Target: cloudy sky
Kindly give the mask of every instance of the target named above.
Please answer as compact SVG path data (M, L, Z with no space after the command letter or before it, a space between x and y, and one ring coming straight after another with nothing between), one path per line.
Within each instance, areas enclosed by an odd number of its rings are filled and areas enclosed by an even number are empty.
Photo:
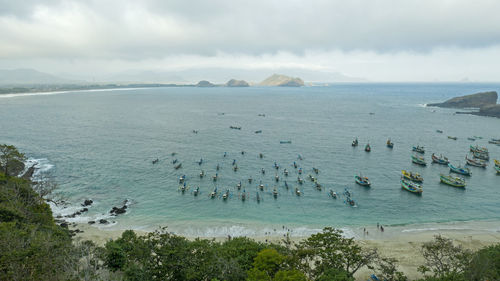
M32 68L53 74L97 79L131 71L182 72L185 76L190 70L210 69L236 70L260 72L264 77L277 71L304 72L305 80L320 81L334 80L343 75L377 81L500 81L500 0L365 0L311 0L307 1L289 0L278 1L264 0L241 1L233 0L194 1L158 0L93 0L88 1L70 0L22 1L0 0L0 69ZM220 80L227 78L221 74Z

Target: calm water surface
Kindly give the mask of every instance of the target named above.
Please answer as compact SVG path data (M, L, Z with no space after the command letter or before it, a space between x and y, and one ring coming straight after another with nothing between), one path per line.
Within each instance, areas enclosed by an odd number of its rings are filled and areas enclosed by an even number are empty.
M14 144L54 176L60 184L60 191L71 203L68 209L55 209L55 213L70 213L87 197L96 201L87 214L74 220L85 221L109 217L108 212L114 206L120 206L126 198L131 201L127 214L114 218L111 228L155 229L159 224L185 235L219 236L226 235L260 235L269 230L284 225L301 234L307 234L327 225L349 228L380 222L387 225L400 225L457 221L500 220L500 177L495 174L492 161L487 169L473 168L466 190L439 184L439 173L448 173L448 168L440 165L417 166L411 163L411 147L415 145L425 146L428 163L432 152L445 155L456 165L463 163L471 143L489 147L491 158L500 158L500 146L488 145L489 138L500 138L500 119L454 114L456 110L433 108L425 108L424 104L485 90L500 90L500 84L346 84L328 87L279 88L162 88L119 91L73 92L64 94L16 97L0 97L1 143ZM401 189L399 179L402 168L421 173L425 179L423 196L417 196ZM343 196L335 200L327 195L330 188L340 194L348 187L358 204L357 208L346 206ZM372 188L355 186L353 176L361 172L372 180ZM319 192L307 178L313 167L320 169L318 179L324 188ZM216 186L220 192L230 188L230 199L209 199L208 195ZM295 160L304 171L305 183L300 187L297 182L297 170L291 165ZM178 190L178 178L185 173L190 189L183 194ZM249 197L242 203L236 184L241 181ZM265 185L260 204L255 199L260 181ZM217 183L210 180L218 163L221 167ZM183 168L175 170L171 162L178 158ZM359 138L360 146L352 149L351 142L355 136ZM385 146L388 137L396 144L392 150ZM298 198L292 190L299 186L304 195ZM364 152L363 147L368 141L372 147L372 153ZM200 186L200 195L196 197L191 193L195 186ZM271 192L275 185L279 192L278 199L274 199ZM235 173L231 165L234 159L240 169ZM466 139L471 136L484 137L475 142ZM201 180L198 175L202 169L208 174ZM283 174L284 167L291 172L287 179ZM242 130L232 130L228 126L241 126ZM292 144L280 144L280 140L291 140ZM447 135L459 137L457 141L449 140ZM291 186L288 191L284 185L284 179ZM255 180L251 185L247 180L250 176ZM157 158L159 162L154 166L151 161ZM261 167L266 170L265 176L260 173ZM436 133L436 129L444 130L443 134ZM274 169L275 162L280 166L279 170ZM281 176L276 184L275 175ZM204 164L197 165L201 157Z

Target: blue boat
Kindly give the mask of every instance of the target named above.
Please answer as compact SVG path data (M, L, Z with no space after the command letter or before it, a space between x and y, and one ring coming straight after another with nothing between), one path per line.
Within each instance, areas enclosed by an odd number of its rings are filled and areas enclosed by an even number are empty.
M450 162L448 165L450 169L450 171L455 173L464 175L469 176L471 176L471 173L469 168L457 167L453 166Z

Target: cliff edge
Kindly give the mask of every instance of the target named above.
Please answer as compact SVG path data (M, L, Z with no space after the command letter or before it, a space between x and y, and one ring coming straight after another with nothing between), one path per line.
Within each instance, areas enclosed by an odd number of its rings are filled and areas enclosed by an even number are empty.
M427 106L433 106L449 108L481 108L490 105L496 105L498 97L497 92L493 91L484 92L453 98L446 101L442 103L427 104Z

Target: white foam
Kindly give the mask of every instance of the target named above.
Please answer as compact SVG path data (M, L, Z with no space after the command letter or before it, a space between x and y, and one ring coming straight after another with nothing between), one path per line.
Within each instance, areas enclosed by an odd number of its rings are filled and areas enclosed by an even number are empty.
M25 173L28 169L34 165L35 166L35 170L33 174L33 179L39 179L41 175L48 172L55 167L54 166L54 165L50 163L48 159L44 158L34 159L36 158L28 158L25 163L25 168L21 175Z

